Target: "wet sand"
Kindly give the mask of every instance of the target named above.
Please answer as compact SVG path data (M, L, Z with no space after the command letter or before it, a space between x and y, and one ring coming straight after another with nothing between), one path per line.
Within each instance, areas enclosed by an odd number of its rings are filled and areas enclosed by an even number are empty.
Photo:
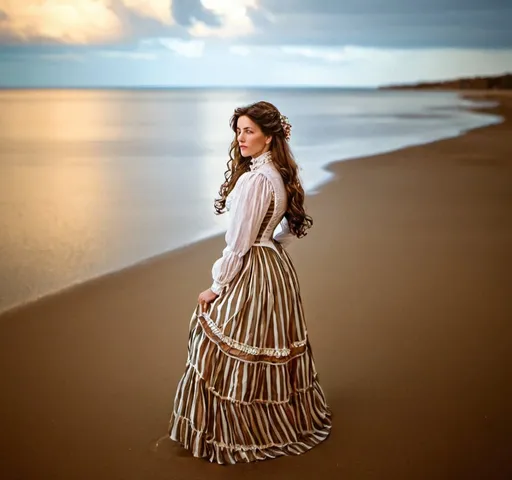
M0 479L44 479L67 480L254 479L341 478L345 480L414 480L467 479L504 480L512 476L512 97L503 94L498 112L507 122L477 130L460 137L363 159L332 164L335 179L307 201L315 223L309 235L289 248L300 278L310 337L322 385L334 413L331 438L307 454L252 464L223 467L196 459L167 439L155 449L155 441L165 434L176 386L185 364L188 326L198 293L210 285L210 268L225 244L221 236L157 258L0 316L1 438Z

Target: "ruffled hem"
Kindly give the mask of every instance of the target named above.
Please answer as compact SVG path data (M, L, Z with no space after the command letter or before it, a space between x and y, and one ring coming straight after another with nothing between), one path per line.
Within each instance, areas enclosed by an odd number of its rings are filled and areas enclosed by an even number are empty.
M274 458L285 455L299 455L306 452L327 438L331 428L331 415L319 384L315 379L309 389L294 392L286 402L258 401L244 403L221 397L209 388L204 380L189 366L180 386L181 396L177 401L169 423L168 433L171 439L178 442L185 448L191 451L193 456L221 464L229 464L242 463ZM180 401L186 398L194 401Z
M194 457L206 459L210 462L225 465L240 463L246 463L277 458L281 456L298 455L304 454L329 437L331 426L330 421L326 423L323 429L312 432L305 432L296 441L288 443L268 443L264 445L231 445L215 441L206 432L195 429L188 418L183 417L173 414L171 420L169 431L169 437L174 441L180 443L182 447L190 451Z

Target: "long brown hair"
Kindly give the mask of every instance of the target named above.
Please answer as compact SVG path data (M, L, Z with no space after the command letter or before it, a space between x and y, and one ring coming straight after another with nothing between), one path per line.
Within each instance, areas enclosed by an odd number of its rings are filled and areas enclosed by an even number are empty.
M270 147L273 163L282 176L287 194L287 208L285 215L292 233L299 238L307 235L306 230L312 227L313 221L311 217L305 213L304 204L305 195L298 173L298 167L290 148L286 140L279 110L269 102L261 101L250 105L236 109L230 121L230 125L235 134L229 150L229 159L227 163L227 169L224 175L225 180L219 191L220 198L216 199L214 203L216 214L221 214L225 212L226 198L233 189L240 176L250 170L251 157L242 156L237 139L237 121L242 116L247 116L260 127L264 135L272 136Z

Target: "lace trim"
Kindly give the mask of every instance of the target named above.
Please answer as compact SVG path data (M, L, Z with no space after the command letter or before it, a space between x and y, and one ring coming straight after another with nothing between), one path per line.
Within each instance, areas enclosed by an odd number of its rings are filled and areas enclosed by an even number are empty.
M207 314L203 312L202 315L212 332L224 343L231 347L250 355L255 355L270 356L280 358L289 356L291 352L290 348L267 348L257 347L241 343L234 340L230 337L223 334L221 329L215 324ZM291 348L295 348L304 347L307 343L307 339L306 339L291 343Z
M271 151L268 151L257 157L252 159L250 165L250 170L253 171L257 169L263 165L272 161L272 158Z

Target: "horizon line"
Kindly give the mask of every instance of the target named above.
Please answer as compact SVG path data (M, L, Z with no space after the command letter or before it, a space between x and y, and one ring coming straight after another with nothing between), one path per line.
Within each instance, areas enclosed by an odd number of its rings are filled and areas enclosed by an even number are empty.
M107 85L47 85L43 86L11 85L0 85L0 90L49 90L62 89L85 90L158 90L181 89L309 89L313 88L318 89L341 89L364 90L376 90L384 86L345 86L323 85L174 85L152 86L139 86L135 85L131 86Z

